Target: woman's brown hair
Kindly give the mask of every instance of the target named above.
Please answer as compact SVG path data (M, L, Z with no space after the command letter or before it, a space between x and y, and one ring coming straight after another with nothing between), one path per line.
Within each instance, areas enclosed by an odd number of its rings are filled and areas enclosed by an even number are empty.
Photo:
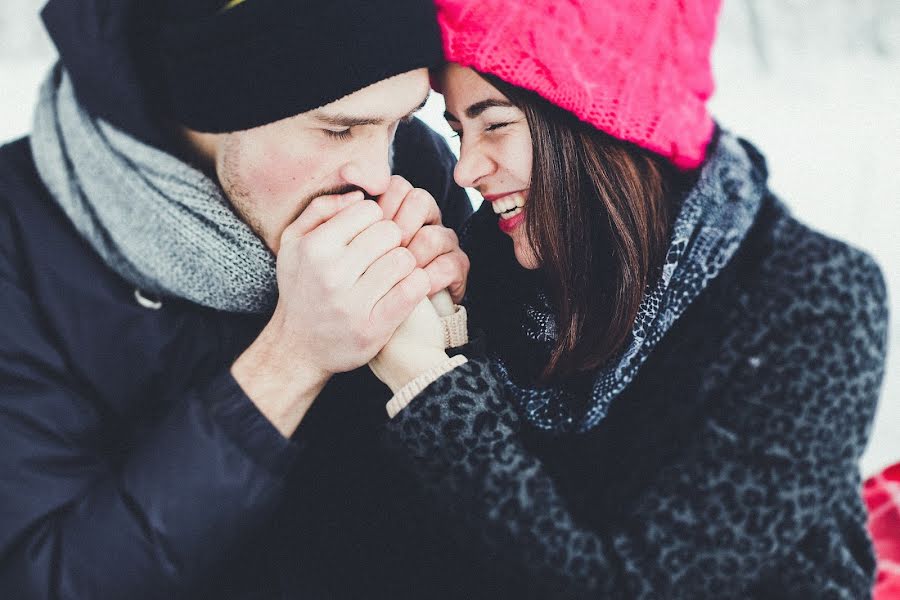
M483 76L526 114L533 143L533 162L525 221L526 232L546 278L558 317L556 341L541 378L545 380L596 369L621 350L628 339L646 289L656 281L667 250L671 208L670 193L678 174L664 159L627 142L613 138L531 92L510 85L490 75Z

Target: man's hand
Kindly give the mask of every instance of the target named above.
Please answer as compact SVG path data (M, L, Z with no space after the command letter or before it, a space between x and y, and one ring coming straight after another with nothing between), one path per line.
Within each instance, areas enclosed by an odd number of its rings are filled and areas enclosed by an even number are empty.
M273 316L258 338L235 362L231 372L247 394L284 435L290 435L331 375L363 366L384 347L396 329L430 291L429 276L418 267L411 251L401 246L402 230L394 221L384 219L382 208L374 202L364 201L361 191L341 196L328 196L315 199L282 234L276 269L279 297Z
M447 288L454 302L460 302L464 296L470 264L467 256L460 248L458 239L454 231L441 225L441 215L436 201L427 191L414 187L402 177L393 175L388 189L377 201L383 212L384 218L395 222L401 230L401 246L406 247L416 259L416 265L426 271L432 284L428 295L431 296Z

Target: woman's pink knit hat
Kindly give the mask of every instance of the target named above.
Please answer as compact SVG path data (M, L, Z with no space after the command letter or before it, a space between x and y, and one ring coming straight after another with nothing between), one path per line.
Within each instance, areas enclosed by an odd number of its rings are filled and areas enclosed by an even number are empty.
M715 126L705 104L714 89L710 58L720 0L436 0L446 59L494 75L511 84L529 89L614 137L634 143L670 159L676 165L686 169L700 166Z

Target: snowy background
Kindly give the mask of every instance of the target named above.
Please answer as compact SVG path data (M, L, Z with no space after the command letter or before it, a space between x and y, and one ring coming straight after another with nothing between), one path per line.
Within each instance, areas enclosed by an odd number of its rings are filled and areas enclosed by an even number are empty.
M878 260L888 280L891 303L892 325L887 374L870 445L861 464L865 475L900 459L900 280L900 24L900 3L896 0L725 0L713 60L718 85L710 107L721 124L756 143L768 157L772 186L802 220L831 235L869 251ZM0 7L0 143L28 132L37 87L55 56L42 28L37 14L43 0L2 0ZM423 111L423 118L434 127L446 133L441 98L435 95Z

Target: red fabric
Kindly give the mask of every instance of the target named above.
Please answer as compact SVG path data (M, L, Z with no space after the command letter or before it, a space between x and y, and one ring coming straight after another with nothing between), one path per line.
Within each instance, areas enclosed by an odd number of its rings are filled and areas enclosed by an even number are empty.
M710 58L720 0L567 0L436 0L446 59L494 75L514 85L529 89L614 137L634 143L666 157L681 168L693 168L702 163L714 126L705 104L714 89Z
M869 530L873 540L878 561L878 568L873 596L875 600L900 600L900 462L886 469L879 474L866 480L863 487L863 497L869 512Z

